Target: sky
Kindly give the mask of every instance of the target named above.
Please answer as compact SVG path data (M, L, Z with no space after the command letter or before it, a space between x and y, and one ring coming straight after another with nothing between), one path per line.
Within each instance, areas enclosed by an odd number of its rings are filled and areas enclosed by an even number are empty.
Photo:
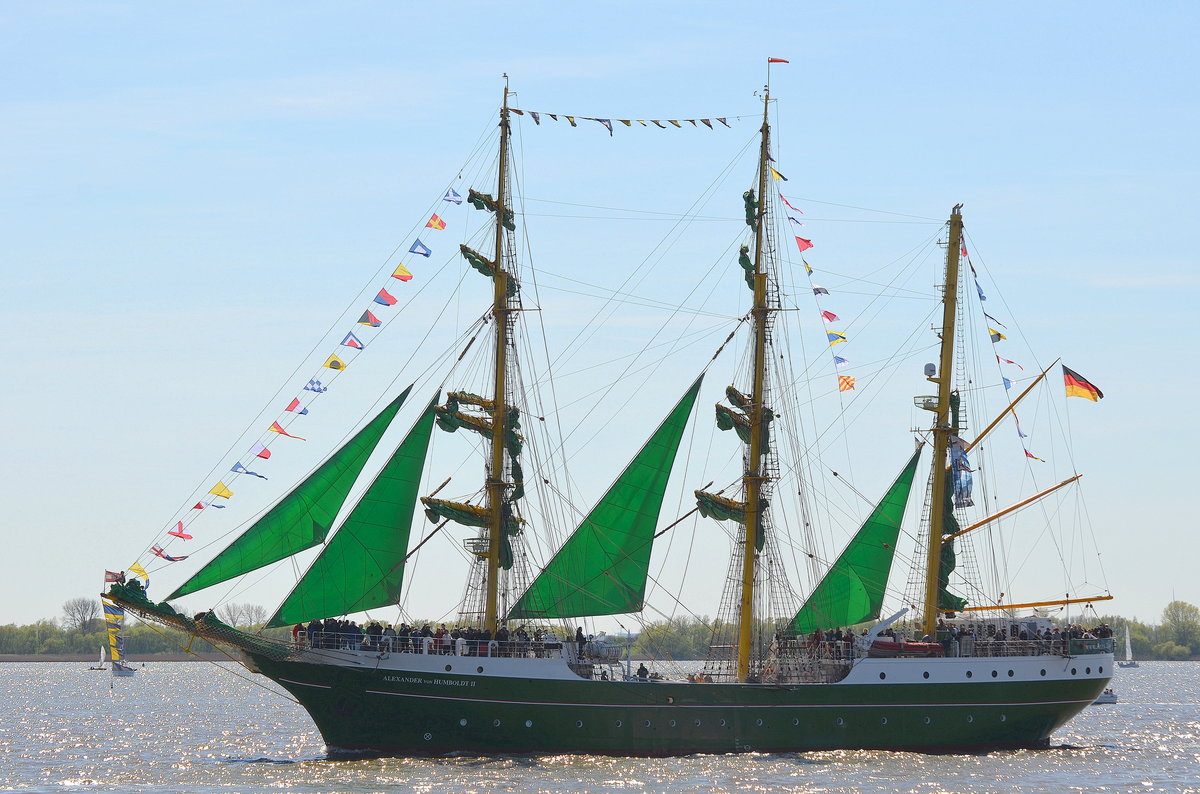
M1154 621L1172 598L1200 602L1194 565L1200 553L1189 495L1194 485L1197 277L1191 235L1198 209L1197 7L1191 3L927 4L717 3L494 4L466 2L435 9L395 3L42 3L0 8L0 234L0 326L10 368L0 399L9 433L0 471L2 624L58 617L66 599L96 593L103 569L123 569L154 540L281 393L293 394L387 266L420 229L445 188L482 172L459 173L491 131L506 72L519 107L605 118L732 118L733 129L666 131L522 123L516 145L531 238L545 268L597 285L648 271L629 291L652 302L683 281L680 260L726 264L745 176L725 183L703 212L728 216L672 251L674 265L653 252L671 225L632 214L632 206L681 213L752 147L767 56L790 59L772 70L778 164L818 246L811 255L846 285L935 234L951 205L964 202L969 245L998 306L1024 329L1011 357L1046 366L1059 355L1105 391L1102 403L1056 401L1076 440L1051 465L1084 472L1088 527L1103 565L1086 579L1116 596L1102 611ZM389 335L354 390L310 423L306 451L277 457L269 486L243 486L254 511L333 446L423 342L418 321ZM863 491L881 492L910 442L902 432L871 448L879 427L867 425L868 463L853 471ZM419 588L416 598L458 599L461 577L446 575ZM612 477L583 466L572 475L580 494L595 497ZM619 465L631 452L600 433L596 460ZM647 416L663 414L680 381L656 389ZM915 370L895 387L901 401L926 391ZM848 289L840 311L866 315L872 303ZM569 312L592 309L560 284L555 300ZM572 335L566 318L546 310L551 337ZM465 296L452 306L461 329L476 313ZM633 315L605 346L642 331ZM270 595L253 588L233 598L270 603ZM602 361L574 351L580 372ZM163 570L159 595L182 579ZM929 289L937 277L921 275L910 286Z

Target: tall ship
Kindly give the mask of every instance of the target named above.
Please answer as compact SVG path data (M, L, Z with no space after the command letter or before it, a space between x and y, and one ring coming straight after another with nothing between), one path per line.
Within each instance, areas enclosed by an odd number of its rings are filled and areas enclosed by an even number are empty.
M286 689L312 717L330 752L405 754L577 753L637 756L872 748L930 751L1047 747L1053 732L1097 698L1113 675L1113 641L1073 625L1105 591L1009 595L1005 554L1023 557L1078 490L1077 475L1049 484L1024 471L1019 500L997 503L991 442L1011 429L1027 395L1053 393L1046 370L1008 378L965 361L984 322L984 356L996 358L997 319L970 300L984 295L967 261L961 204L934 231L927 282L939 281L916 320L925 338L887 371L924 391L892 414L926 419L917 429L897 421L894 445L879 439L870 457L895 449L899 473L865 486L821 463L822 434L880 403L838 402L831 418L817 419L810 393L859 398L836 313L820 307L830 290L813 282L811 240L795 235L800 210L787 198L772 134L770 85L764 86L754 165L727 199L738 224L716 273L689 273L687 261L672 263L682 295L706 278L742 306L734 317L720 316L715 343L696 353L693 328L616 320L625 339L646 332L640 348L593 374L583 395L568 394L551 366L589 342L592 325L535 339L548 299L522 261L520 228L531 215L515 190L514 125L550 123L547 115L513 107L506 79L491 178L445 191L443 207L485 220L457 249L449 306L477 317L399 389L291 488L280 492L216 554L183 553L234 492L260 483L272 441L302 436L296 418L337 380L356 375L348 360L397 301L383 288L341 345L293 401L211 489L169 523L127 582L114 582L103 595L114 606L225 648L234 659ZM665 659L634 659L626 639L595 627L653 622L685 609L706 629L708 648L690 667ZM223 620L218 602L238 581L284 568L295 583L263 627L241 629ZM433 562L437 576L463 578L462 599L438 620L412 613L408 583L438 543L458 553ZM590 441L620 445L629 464L606 475L555 417L574 399L616 418ZM711 602L686 609L666 579L723 553L729 550L724 576L701 583ZM431 248L419 238L392 275L406 284ZM163 602L147 595L148 566L157 580L181 581ZM472 310L462 295L486 278L491 301ZM695 539L682 565L663 562L688 530ZM620 411L599 410L620 385L635 383ZM684 371L667 400L646 383ZM579 117L614 130L647 122ZM798 334L818 335L820 353L801 352ZM445 232L445 219L434 212L424 236ZM1095 387L1066 369L1068 389ZM592 477L612 485L583 499ZM892 574L898 558L912 564L908 578ZM641 300L662 314L672 299ZM1021 467L1038 462L1025 446ZM665 349L685 362L667 366Z

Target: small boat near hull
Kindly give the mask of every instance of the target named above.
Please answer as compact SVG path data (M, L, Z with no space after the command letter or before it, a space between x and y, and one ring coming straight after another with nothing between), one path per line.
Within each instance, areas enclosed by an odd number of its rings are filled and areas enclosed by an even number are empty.
M1114 691L1110 688L1105 688L1101 694L1097 696L1092 705L1113 704L1118 703L1118 699Z

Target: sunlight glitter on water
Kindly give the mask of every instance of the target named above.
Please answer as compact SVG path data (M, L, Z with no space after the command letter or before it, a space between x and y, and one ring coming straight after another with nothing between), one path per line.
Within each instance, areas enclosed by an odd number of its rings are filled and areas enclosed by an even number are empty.
M119 682L69 663L5 664L0 700L0 789L49 791L258 792L554 792L571 791L636 792L908 792L922 794L1016 790L1031 792L1200 792L1200 675L1195 663L1147 663L1135 671L1121 671L1114 683L1120 703L1089 708L1056 735L1052 750L940 756L878 752L718 755L657 759L628 759L588 756L327 759L320 737L305 713L271 686L252 686L211 664L155 663Z

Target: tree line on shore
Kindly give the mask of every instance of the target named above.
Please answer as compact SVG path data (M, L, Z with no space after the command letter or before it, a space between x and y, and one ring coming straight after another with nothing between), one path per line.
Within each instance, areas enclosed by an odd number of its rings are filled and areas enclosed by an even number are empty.
M77 598L64 602L62 618L41 620L27 625L0 625L0 654L41 655L64 654L90 654L109 643L97 599ZM1104 623L1112 628L1118 656L1123 653L1123 637L1128 626L1134 657L1140 660L1180 660L1200 658L1200 608L1187 602L1175 600L1165 606L1158 625L1122 617L1103 615L1071 619L1089 628ZM706 617L670 618L646 623L633 641L631 652L635 657L683 660L706 658L714 624ZM131 654L142 657L181 652L188 640L177 632L129 619L124 629L127 648ZM216 610L219 617L229 625L260 630L268 615L263 607L251 604L230 604ZM200 653L213 652L215 648L197 638L191 645L191 650ZM290 638L290 631L286 628L266 631L282 639Z

